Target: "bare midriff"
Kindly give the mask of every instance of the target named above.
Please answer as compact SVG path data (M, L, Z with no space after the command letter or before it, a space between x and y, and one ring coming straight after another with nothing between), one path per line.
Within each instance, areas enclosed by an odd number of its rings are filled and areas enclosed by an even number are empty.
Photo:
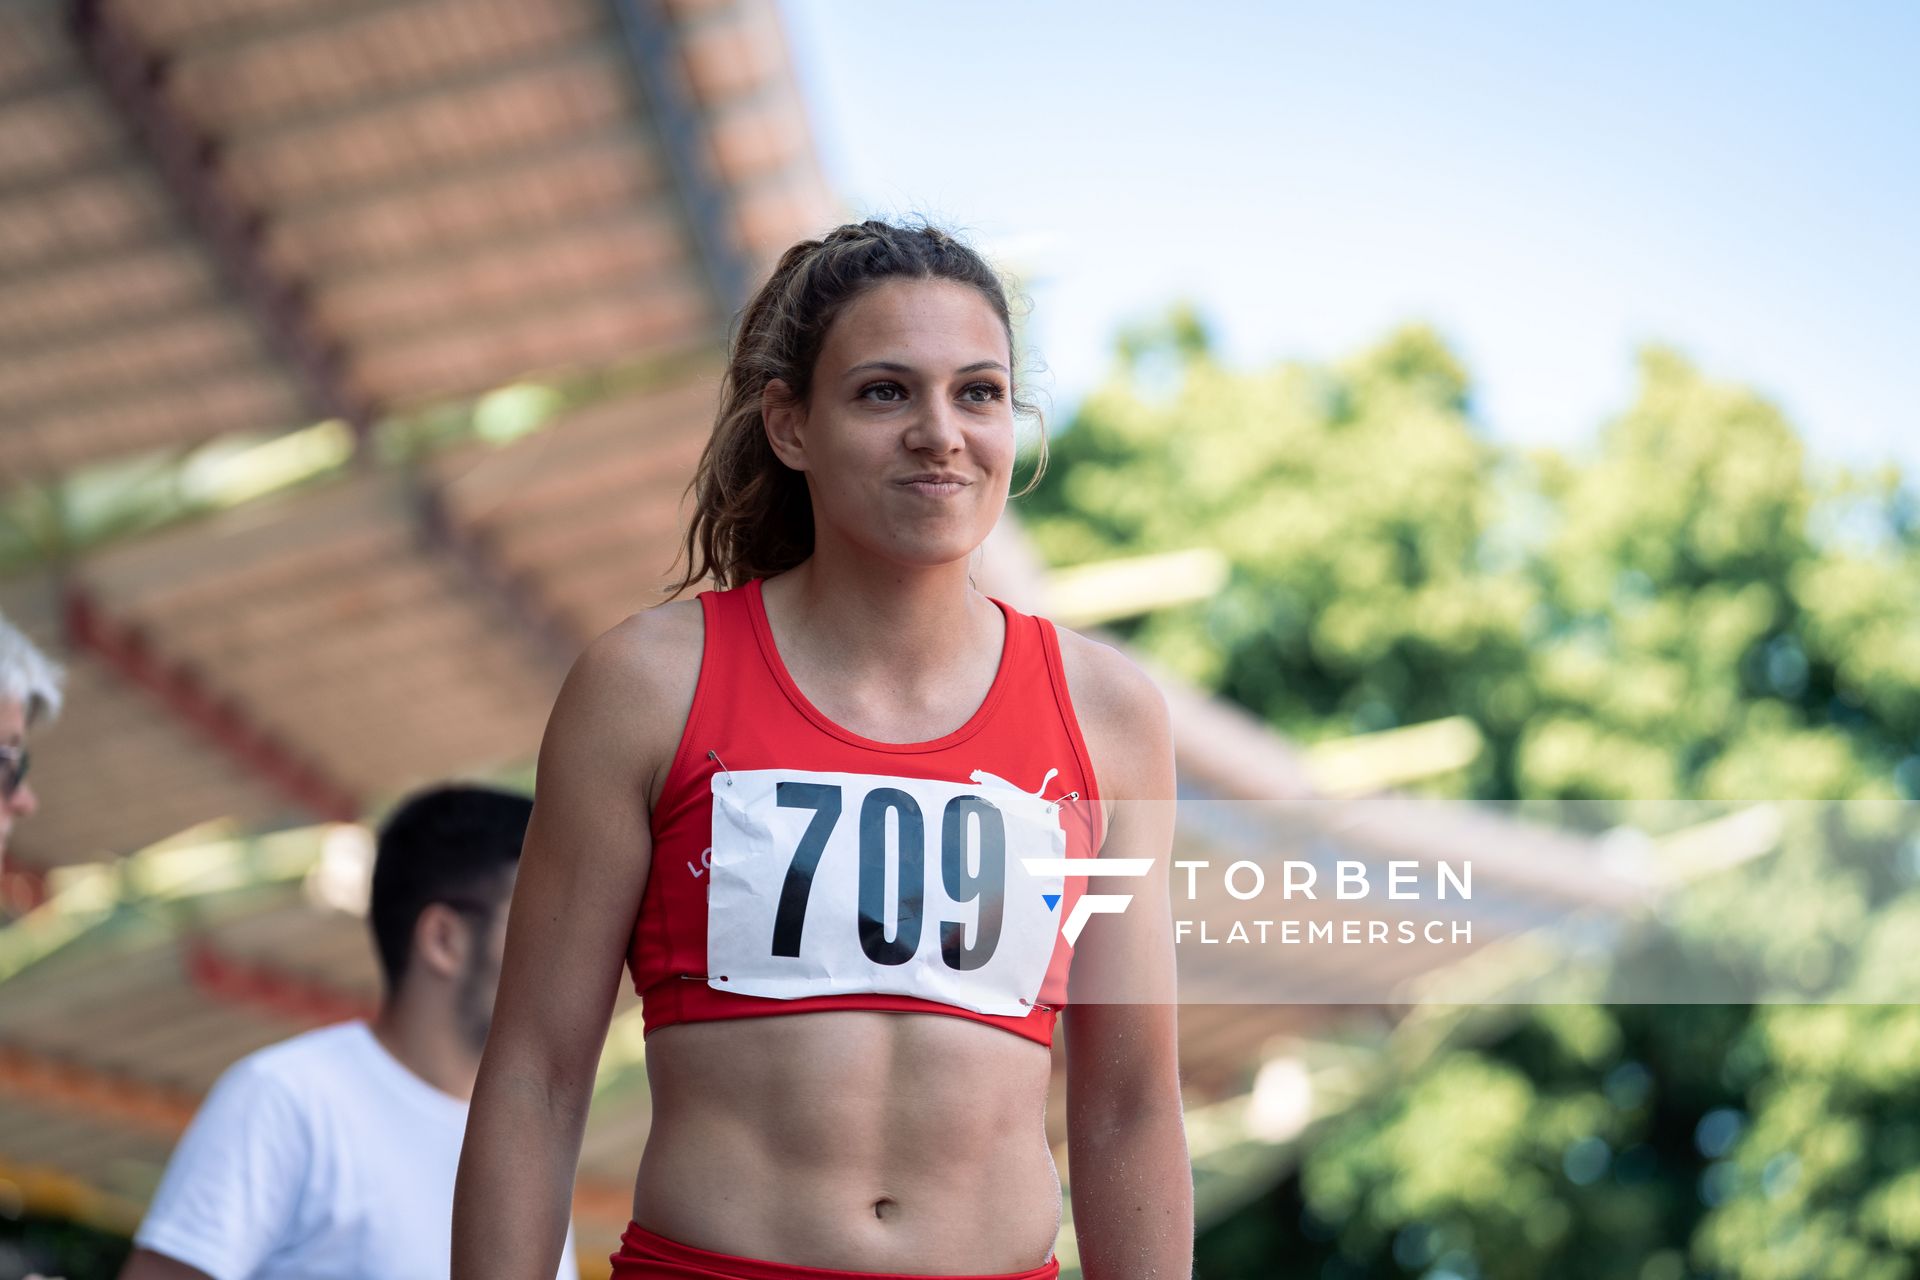
M645 1040L653 1115L636 1182L634 1220L642 1227L687 1245L745 1257L832 1269L966 1275L1025 1271L1051 1257L1061 1222L1061 1184L1046 1137L1045 1110L1052 1056L1045 1046L989 1025L945 1014L838 1010L668 1025Z

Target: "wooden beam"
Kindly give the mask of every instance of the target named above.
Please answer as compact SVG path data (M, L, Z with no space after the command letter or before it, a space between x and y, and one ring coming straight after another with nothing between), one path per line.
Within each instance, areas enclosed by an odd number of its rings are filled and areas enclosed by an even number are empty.
M1056 570L1046 576L1046 593L1050 615L1072 627L1090 626L1212 597L1226 584L1230 569L1225 555L1209 547L1176 552L1130 557Z
M264 212L240 207L216 178L222 141L208 136L179 114L165 88L168 62L111 19L113 6L101 0L80 0L74 7L75 36L98 80L121 117L155 164L161 179L205 247L224 270L257 325L297 377L311 404L314 418L336 417L348 422L363 441L380 413L372 402L351 389L345 374L345 351L312 323L301 282L279 279L269 272L259 251Z
M199 993L216 1002L267 1013L297 1023L318 1027L355 1018L371 1019L377 1012L376 1004L334 986L269 964L229 955L205 938L189 938L183 942L183 966L192 985Z
M328 776L319 766L250 720L242 707L217 695L196 672L161 658L141 630L117 625L83 587L70 587L65 608L67 641L76 649L88 652L129 683L150 693L180 719L217 745L235 762L317 816L338 821L353 821L363 809L358 799Z
M104 1072L79 1063L49 1057L20 1046L0 1045L0 1089L31 1103L76 1113L98 1121L107 1121L172 1140L187 1126L199 1104L196 1096L123 1074Z
M723 317L747 302L753 275L747 255L739 243L730 193L714 166L706 126L685 71L684 51L676 21L663 0L614 0L634 76L646 99L646 112L685 206L687 228Z

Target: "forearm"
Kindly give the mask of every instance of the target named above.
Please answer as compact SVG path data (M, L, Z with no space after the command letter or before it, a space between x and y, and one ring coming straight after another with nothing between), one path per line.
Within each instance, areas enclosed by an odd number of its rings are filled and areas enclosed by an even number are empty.
M1190 1280L1193 1267L1194 1216L1192 1168L1179 1107L1162 1106L1130 1113L1083 1119L1070 1136L1069 1171L1073 1218L1084 1280Z
M486 1277L501 1280L548 1280L556 1274L570 1217L573 1182L586 1116L586 1099L575 1100L534 1076L502 1071L489 1075L484 1068L475 1090L457 1178L453 1213L452 1274L462 1280Z

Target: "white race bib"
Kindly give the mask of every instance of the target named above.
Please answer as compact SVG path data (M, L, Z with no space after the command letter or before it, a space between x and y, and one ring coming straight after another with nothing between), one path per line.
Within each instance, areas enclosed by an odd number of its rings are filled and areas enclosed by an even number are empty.
M1065 839L1055 803L976 770L977 785L869 774L764 769L714 774L707 939L709 987L781 1000L840 993L887 993L931 1000L989 1014L1024 1016L1039 997L1058 936L1063 877L1030 875L1022 858L1065 858Z

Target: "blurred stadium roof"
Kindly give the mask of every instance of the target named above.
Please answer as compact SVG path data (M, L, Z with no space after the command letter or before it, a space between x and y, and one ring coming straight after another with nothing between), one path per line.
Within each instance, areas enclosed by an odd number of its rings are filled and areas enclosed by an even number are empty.
M0 1173L39 1207L125 1230L135 1221L173 1139L221 1068L252 1048L373 1005L375 972L354 896L365 831L353 825L418 783L527 767L565 667L590 638L657 595L679 528L676 503L710 427L728 319L784 247L840 219L821 176L774 3L757 0L11 0L0 15L0 462L9 502L61 508L88 474L138 458L163 470L224 439L288 443L337 423L346 461L306 482L96 544L43 535L0 591L0 609L69 666L67 711L33 740L41 811L18 827L3 887L17 919L0 934ZM1187 796L1286 804L1314 793L1303 759L1250 717L1166 678ZM611 1038L581 1167L580 1258L595 1271L627 1219L630 1179L648 1119L643 1056L628 994ZM1329 1006L1183 1006L1182 1061L1192 1105L1244 1105L1269 1045L1327 1024ZM1471 834L1492 892L1538 912L1631 907L1637 886L1591 869L1574 839L1494 825ZM412 447L408 432L530 378L563 388L555 416L502 442L468 431L441 447ZM985 587L1029 612L1048 612L1048 581L1010 519L991 545ZM1446 846L1447 823L1432 813L1406 825L1415 856ZM1062 1142L1064 1077L1057 1069L1049 1124Z
M24 0L0 15L0 474L15 486L56 486L86 464L337 420L350 428L363 464L341 479L76 557L54 549L37 572L0 585L0 608L73 662L72 715L38 751L44 812L19 837L18 864L33 869L129 851L218 813L264 822L354 816L417 780L525 757L574 647L649 597L670 556L674 501L704 438L727 318L774 254L834 219L771 3L466 0L318 3L313 0ZM519 450L453 452L414 469L377 465L376 436L399 416L472 398L525 377L650 369L652 386L571 414Z

